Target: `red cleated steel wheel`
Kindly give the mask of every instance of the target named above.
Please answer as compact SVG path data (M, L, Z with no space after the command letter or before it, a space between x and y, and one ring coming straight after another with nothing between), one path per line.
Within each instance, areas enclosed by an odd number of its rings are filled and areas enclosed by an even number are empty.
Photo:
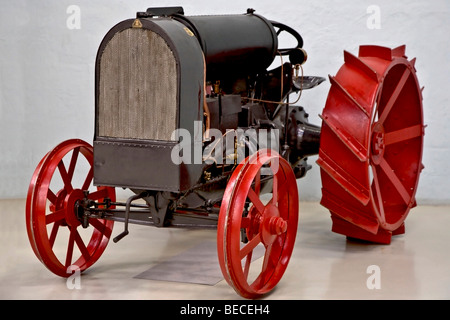
M41 160L34 173L29 187L26 203L26 223L29 240L34 252L39 259L50 271L62 277L69 277L77 268L80 272L85 270L96 262L105 250L112 232L113 222L102 219L89 219L89 225L84 229L80 218L77 214L77 204L85 198L85 193L91 189L93 175L93 147L81 140L69 140L60 144L52 150ZM115 189L108 187L97 187L97 189L87 195L90 200L101 203L106 197L115 202Z
M292 253L296 236L298 223L298 191L295 176L289 163L273 150L263 149L245 159L234 171L227 185L220 209L217 238L219 264L225 279L234 289L238 294L246 298L255 299L269 292L277 285L286 269ZM266 199L261 190L268 187L272 189L272 196ZM249 239L245 244L240 241L243 233ZM254 258L262 253L262 259ZM267 180L272 181L271 185L266 183Z
M332 231L354 238L380 243L390 244L392 235L404 233L404 222L411 208L416 205L415 197L420 173L423 169L422 156L424 131L421 90L416 76L415 59L408 61L405 55L405 45L394 49L375 46L361 46L358 58L344 51L345 63L334 77L330 77L331 86L325 107L321 116L323 121L318 162L321 169L322 189L322 204L330 210L333 224Z

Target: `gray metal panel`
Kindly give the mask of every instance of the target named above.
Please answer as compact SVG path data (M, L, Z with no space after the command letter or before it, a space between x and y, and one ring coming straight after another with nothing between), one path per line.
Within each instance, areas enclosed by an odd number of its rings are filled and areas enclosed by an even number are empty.
M155 141L151 142L130 142L114 140L98 139L94 144L94 185L117 186L128 188L180 192L180 166L174 164L171 160L171 152L176 143L164 143Z

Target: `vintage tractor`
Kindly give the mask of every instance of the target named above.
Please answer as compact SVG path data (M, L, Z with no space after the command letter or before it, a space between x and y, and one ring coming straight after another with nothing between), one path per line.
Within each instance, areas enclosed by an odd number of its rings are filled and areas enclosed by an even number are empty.
M307 162L309 156L318 154L323 193L321 203L330 210L334 231L353 238L388 244L392 235L404 233L404 221L410 209L416 205L415 195L421 170L424 131L421 94L413 61L406 60L405 45L394 49L375 46L361 46L357 56L344 52L345 62L336 75L329 77L331 86L322 116L322 127L309 123L305 108L295 105L303 91L319 85L325 78L303 75L303 64L307 59L300 33L281 23L267 20L250 9L242 15L200 16L185 16L182 7L167 7L138 12L137 17L118 23L106 34L98 50L95 72L95 134L92 145L80 140L65 141L46 154L35 170L29 187L26 205L26 218L29 240L36 255L49 270L62 277L69 277L68 268L85 270L99 259L112 236L114 221L124 222L124 230L112 239L116 242L128 234L128 224L132 223L162 227L217 227L218 260L226 281L244 298L257 298L272 290L286 270L296 240L299 201L297 183L311 167ZM285 32L296 40L296 47L282 49L278 47L279 34ZM130 189L133 195L124 202L117 201L115 188ZM256 248L263 251L261 259L251 259ZM280 57L280 65L269 70L276 57ZM297 95L295 101L290 101L290 95Z

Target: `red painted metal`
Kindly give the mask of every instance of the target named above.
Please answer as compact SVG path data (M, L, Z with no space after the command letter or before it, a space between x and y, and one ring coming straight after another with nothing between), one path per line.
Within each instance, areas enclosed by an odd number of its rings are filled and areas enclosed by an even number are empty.
M257 298L273 289L280 280L287 267L295 241L298 223L298 192L295 176L289 163L273 150L263 149L244 160L234 171L227 185L220 210L217 237L219 263L225 279L235 290L240 295L247 298ZM272 198L265 201L261 188L265 188L263 180L273 174L272 185ZM258 245L262 248L264 255L263 259L252 261L252 256ZM248 242L241 246L241 229L244 229L248 238ZM243 217L246 202L250 203L247 217Z
M34 173L29 186L26 204L26 223L29 240L34 252L41 262L51 271L59 276L66 277L70 276L75 267L83 271L97 261L105 249L110 237L114 222L101 219L90 219L88 228L84 229L76 215L75 205L78 201L82 200L92 183L93 173L92 169L93 161L93 153L92 146L83 141L74 139L63 142L53 149L41 160ZM115 188L103 187L97 187L96 191L90 193L88 199L101 203L106 196L115 202ZM74 174L79 175L83 177L80 188L75 188Z
M415 59L408 61L405 55L405 45L394 49L375 46L361 46L358 58L344 51L345 63L334 77L330 77L331 86L324 110L321 116L323 121L318 162L321 169L322 189L322 204L330 210L333 223L332 230L350 237L381 243L390 243L392 235L404 233L404 222L411 208L416 205L415 197L420 173L423 168L422 157L424 131L421 92L416 75Z

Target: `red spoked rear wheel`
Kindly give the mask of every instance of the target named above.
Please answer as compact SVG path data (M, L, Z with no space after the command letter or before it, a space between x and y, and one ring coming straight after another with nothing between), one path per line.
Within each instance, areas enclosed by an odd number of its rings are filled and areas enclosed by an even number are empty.
M358 58L344 52L345 63L334 77L330 77L331 86L325 108L321 117L323 121L318 163L321 169L323 191L321 203L330 210L333 222L333 231L355 238L382 243L390 243L392 234L404 233L404 222L411 208L416 205L415 197L420 173L423 168L422 161L423 139L424 133L421 90L416 76L415 59L408 61L405 55L405 46L394 49L372 46L361 46Z
M237 293L246 298L257 298L271 291L280 280L286 269L292 253L296 236L298 221L298 191L295 177L290 164L274 151L263 149L245 159L234 171L229 181L222 201L219 218L217 240L219 263L225 279L234 288ZM271 198L263 196L262 189L270 188L272 185ZM243 234L249 239L245 244L241 241ZM262 254L262 259L253 260L257 254Z
M87 198L101 204L106 197L115 202L115 189L108 187L99 187L95 190L91 190L93 177L93 147L81 140L69 140L60 144L52 150L41 160L34 173L28 191L26 206L26 223L29 240L34 252L41 262L52 272L62 277L69 277L74 270L84 271L99 259L106 247L112 232L113 222L102 219L89 219L89 226L84 228L77 210L77 206L88 194Z

